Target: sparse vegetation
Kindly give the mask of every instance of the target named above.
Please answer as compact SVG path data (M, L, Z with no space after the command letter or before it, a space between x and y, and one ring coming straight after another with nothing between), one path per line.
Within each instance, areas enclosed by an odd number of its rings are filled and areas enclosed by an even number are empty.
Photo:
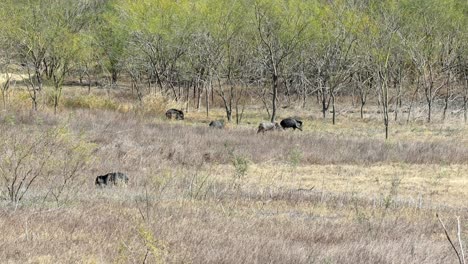
M371 122L360 128L352 121L353 132L331 137L326 123L307 122L302 133L287 131L257 136L255 126L242 126L226 130L212 130L199 118L182 123L127 113L73 107L69 115L37 114L31 117L29 112L12 112L0 120L2 128L14 132L21 126L24 130L47 131L61 127L65 122L73 135L96 147L89 164L80 168L73 185L68 185L66 202L55 203L54 196L44 196L50 189L50 182L38 181L14 208L7 200L2 201L2 240L7 243L0 257L15 262L93 261L98 262L156 262L236 262L241 258L246 261L273 262L288 262L329 261L333 263L362 262L402 262L415 263L431 259L428 263L455 262L454 255L434 215L436 211L446 216L460 215L462 225L466 222L467 148L449 141L466 131L465 127L449 126L450 133L441 133L439 125L427 126L417 132L411 126L401 125L397 140L384 143L379 135L372 135L365 139L359 135L379 125ZM110 171L126 171L130 178L128 187L95 188L94 176ZM73 254L64 253L62 246L68 244ZM463 226L461 237L466 244L466 234ZM233 176L240 177L233 189ZM52 168L61 168L60 163L51 163ZM28 246L18 248L13 241ZM455 228L454 223L448 223L446 228ZM60 176L60 170L50 174ZM255 251L249 249L263 247Z
M0 10L0 87L2 91L0 121L0 257L6 263L457 263L464 263L468 246L468 128L467 7L466 0L341 1L223 0L177 1L156 0L26 1L3 0ZM284 130L269 123L270 133L256 133L260 123L288 118L302 120L301 130ZM95 187L96 176L120 171L129 177L128 184ZM165 112L173 107L182 118L166 119ZM224 119L223 129L209 128L209 122Z

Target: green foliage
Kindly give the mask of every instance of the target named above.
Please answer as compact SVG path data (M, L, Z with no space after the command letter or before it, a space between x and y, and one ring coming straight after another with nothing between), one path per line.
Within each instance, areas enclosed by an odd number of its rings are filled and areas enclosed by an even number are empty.
M225 147L228 153L231 158L231 162L234 167L235 171L234 176L235 180L239 180L243 178L244 178L247 173L249 166L250 161L249 160L246 156L239 154L236 153L234 148L229 146L226 142Z
M292 167L295 168L299 165L302 160L303 154L301 150L299 148L295 147L289 153L289 161Z
M155 238L152 232L142 225L141 224L138 228L138 232L140 237L143 241L147 249L151 253L153 257L153 261L150 262L152 263L165 263L164 261L164 257L167 253L164 244L160 241L156 239Z
M313 2L295 1L286 1L282 0L272 1L259 0L255 1L253 18L250 26L258 30L258 34L256 38L259 46L266 44L271 46L271 51L280 59L290 53L301 49L300 45L310 37L311 30L309 29L312 12L314 6Z
M235 177L239 179L244 178L247 173L249 165L249 159L243 156L239 155L233 155L232 159L232 163L235 169Z
M54 99L55 103L60 99L62 82L72 69L92 70L94 74L102 73L115 79L123 72L131 73L133 80L141 85L147 79L157 83L160 89L173 85L175 80L196 80L201 86L218 77L222 80L228 78L242 84L253 79L269 82L268 76L274 71L279 77L316 79L316 72L320 70L332 81L351 68L361 68L390 71L403 65L407 71L427 71L422 65L438 66L432 70L442 75L446 66L435 65L442 59L453 66L456 56L461 60L467 56L468 20L468 6L464 0L387 0L383 1L255 0L185 0L181 1L161 0L112 0L108 1L90 0L42 0L4 0L0 12L0 44L3 50L12 51L14 63L26 65L39 82L44 75L46 85L55 86ZM304 76L296 76L298 69L302 69ZM315 58L322 58L322 64L313 62ZM340 60L346 55L353 60Z

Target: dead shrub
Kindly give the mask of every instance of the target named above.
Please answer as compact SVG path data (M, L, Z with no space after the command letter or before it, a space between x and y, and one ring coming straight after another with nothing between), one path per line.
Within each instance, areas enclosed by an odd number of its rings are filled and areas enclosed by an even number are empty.
M88 143L82 138L75 135L65 126L59 126L40 131L34 130L28 127L17 126L19 127L0 127L0 152L3 154L0 159L0 187L2 190L2 196L15 203L20 202L35 186L41 186L41 191L35 190L36 195L41 192L44 200L51 196L57 202L64 197L76 181L82 169L91 159L90 155L94 145Z

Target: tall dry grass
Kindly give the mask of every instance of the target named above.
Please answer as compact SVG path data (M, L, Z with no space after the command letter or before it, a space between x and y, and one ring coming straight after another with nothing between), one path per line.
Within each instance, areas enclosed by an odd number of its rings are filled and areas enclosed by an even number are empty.
M47 182L39 182L21 204L0 200L0 259L7 263L289 263L455 263L456 259L435 217L435 211L443 216L452 234L455 230L454 215L460 215L463 223L462 237L466 244L468 213L466 205L446 199L447 204L427 204L409 199L405 195L420 187L421 182L430 181L426 185L434 184L434 189L415 191L425 195L437 189L443 197L467 197L467 176L462 175L468 166L468 149L448 136L434 140L398 140L387 142L373 138L367 139L350 134L346 136L329 135L316 128L300 132L286 131L258 136L254 125L218 130L209 129L206 124L162 120L155 115L95 109L76 109L57 116L41 112L32 115L24 111L11 111L0 116L0 126L8 132L33 130L38 133L66 124L72 133L95 147L90 163L80 171L78 184L70 194L72 199L59 204L48 198L44 200L44 192L48 187ZM130 176L129 186L101 189L94 186L95 176L112 171L122 171ZM462 169L452 170L441 181L428 179L425 171L417 172L422 165L433 166L435 171L457 165ZM249 165L243 175L236 174L236 156L247 160ZM306 168L322 169L321 176L305 182L313 171ZM368 193L352 187L353 183L368 186ZM417 180L406 180L403 172L412 173ZM360 180L359 176L385 181L385 185L371 180ZM392 164L399 164L399 172L392 173ZM338 172L336 166L349 166ZM1 141L10 134L2 132ZM365 170L369 167L385 169Z
M255 127L221 130L214 130L203 124L184 125L180 122L169 122L156 120L148 122L133 115L98 114L90 112L77 112L78 117L71 123L76 129L89 132L92 140L106 142L112 140L123 145L128 144L128 150L135 151L140 148L144 148L147 154L155 154L162 159L170 160L177 164L186 164L195 165L203 162L228 163L230 159L229 150L233 149L238 153L247 157L255 163L270 162L286 162L290 159L289 154L293 151L300 153L302 164L354 164L397 163L401 162L411 164L468 164L468 147L450 139L433 141L417 141L403 140L395 142L386 142L382 140L350 137L346 138L331 136L317 132L284 131L271 133L266 135L256 134Z
M41 209L21 209L14 212L4 210L0 213L3 242L0 257L14 263L71 263L75 262L108 263L129 263L140 262L155 263L160 262L177 263L324 263L455 263L455 259L431 211L396 206L388 210L356 201L328 195L325 199L317 195L299 194L295 196L273 193L275 200L241 194L220 200L205 199L199 200L190 200L178 194L155 198L152 194L146 199L144 189L133 188L129 189L95 190L84 191L79 197L84 200L63 208ZM180 189L168 188L167 192L184 192ZM452 211L445 211L443 215L451 215ZM467 214L459 211L465 219Z

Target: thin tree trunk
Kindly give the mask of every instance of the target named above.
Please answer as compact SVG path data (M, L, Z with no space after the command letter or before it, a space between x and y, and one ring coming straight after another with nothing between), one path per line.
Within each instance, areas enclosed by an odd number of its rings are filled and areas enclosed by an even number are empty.
M425 84L426 98L428 107L428 111L427 122L429 123L431 122L432 114L433 93L433 83L432 68L430 64L429 66L429 77L428 84L426 80L425 79Z
M463 100L464 118L464 122L467 123L468 119L468 70L464 69L463 72L463 79L464 91Z
M197 107L197 113L200 109L201 103L201 98L203 97L201 97L203 90L204 83L203 85L198 84L197 92L198 90L197 99L197 104L196 109Z
M304 108L306 107L307 97L307 89L306 85L302 82L301 84L302 88L302 93L303 91L302 98L302 107Z
M29 82L27 86L28 88L28 92L30 96L32 105L32 109L33 111L37 111L37 101L38 89L34 83L33 77L28 68L28 82ZM40 79L40 77L36 76L36 78Z
M428 100L428 113L427 122L430 123L431 121L432 104L432 100Z
M156 65L154 65L154 74L156 78L157 83L161 93L163 92L163 87L159 72L158 71L156 68Z
M112 86L116 85L118 79L118 75L117 71L112 71L111 75L113 76L111 76L112 80L111 78L112 82Z
M86 73L85 73L87 77L88 85L87 84L88 88L88 94L92 93L91 92L91 77L88 71L86 69Z
M193 97L194 101L196 99L197 89L198 81L192 81L193 87Z
M382 115L384 123L385 131L385 139L388 139L389 127L388 105L388 86L387 79L382 71L379 71L379 88L378 86L379 92L379 100L381 103Z
M361 101L360 114L361 119L363 119L363 109L365 104L366 103Z
M221 86L221 82L219 78L218 77L219 92L217 92L223 101L224 106L226 113L226 115L228 122L231 122L232 118L232 101L234 96L233 94L233 90L234 88L231 82L230 81L228 82L230 85L230 96L229 101L227 100L223 87Z
M414 101L417 94L419 90L420 84L420 77L419 75L417 76L416 87L415 92L414 92L409 105L408 113L406 123L408 124L410 120L412 107Z
M208 85L205 85L205 96L206 112L206 116L209 117L209 101L210 95L209 97L209 92L211 89L211 76L210 79L208 81Z
M319 80L319 83L321 91L321 97L322 111L323 119L327 118L326 117L327 106L326 105L326 91L324 87L326 85Z
M446 90L446 94L444 100L444 104L442 120L445 121L446 117L446 113L448 109L449 101L451 94L451 90L450 81L451 75L450 71L448 71L447 75L446 85L447 89Z
M396 95L394 114L394 120L396 121L398 120L399 108L401 105L401 88L402 76L401 69L399 66L398 71L398 79L395 79L394 84L395 89L397 94Z
M32 101L32 107L34 111L37 111L37 92L34 86L33 88L33 93L34 95Z
M237 125L240 124L240 123L242 119L245 107L245 102L242 106L242 109L240 115L239 112L239 103L241 100L244 92L243 87L240 92L235 101L236 120L236 122Z
M360 75L358 75L358 85L360 101L360 118L363 119L363 110L367 100L367 91L365 87L367 84L363 83ZM373 89L372 88L372 83L369 79L369 90Z
M286 89L286 93L288 105L289 107L291 104L291 95L290 88L288 84L288 81L286 80L284 80L284 84Z
M5 73L6 78L5 82L1 88L2 88L2 98L4 110L6 110L6 99L8 91L10 84L11 77L9 73Z
M262 91L261 98L263 104L267 112L269 120L270 118L271 120L271 113L270 113L266 98L265 97L265 91ZM264 89L263 87L262 89Z
M186 113L190 112L189 111L190 99L190 89L192 85L192 81L188 83L186 89L187 89L186 96Z
M272 90L273 88L272 103L272 109L271 122L275 122L276 117L277 99L278 78L278 76L275 68L273 75L272 74L273 85Z
M327 82L326 80L322 81L320 79L319 83L320 87L319 88L321 92L320 91L321 98L320 98L322 106L322 111L323 119L325 119L326 118L326 114L328 110L330 104L331 96L328 95L329 91L327 91L326 84L327 86Z
M214 93L213 88L214 90L211 79L210 77L210 87L211 101L211 105L214 105Z
M336 116L335 105L335 97L334 93L331 93L332 110L333 111L332 116L332 124L335 125Z
M464 96L464 102L463 106L464 112L464 122L467 123L468 119L468 96Z

